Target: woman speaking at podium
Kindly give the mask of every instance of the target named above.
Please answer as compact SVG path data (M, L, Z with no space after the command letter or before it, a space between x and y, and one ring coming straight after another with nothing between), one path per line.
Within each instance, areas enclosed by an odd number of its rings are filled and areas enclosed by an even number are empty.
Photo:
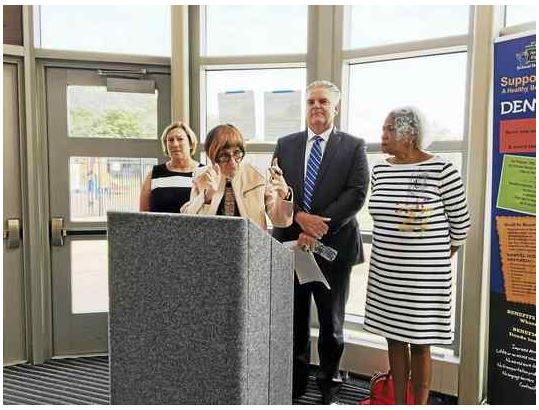
M215 126L208 134L205 141L205 151L212 164L196 171L189 201L182 208L182 213L190 214L239 216L248 218L262 228L267 230L266 219L266 212L275 227L287 227L292 224L293 216L293 202L292 191L287 185L276 162L270 168L270 175L269 182L253 165L241 162L245 155L245 146L243 137L238 129L229 123Z

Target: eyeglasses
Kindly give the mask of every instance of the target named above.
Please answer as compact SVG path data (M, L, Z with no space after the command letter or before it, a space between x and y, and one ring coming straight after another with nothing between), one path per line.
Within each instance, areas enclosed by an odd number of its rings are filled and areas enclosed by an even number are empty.
M245 155L245 153L238 149L231 153L227 152L221 152L217 155L216 160L216 162L220 164L229 162L233 157L238 162L242 160Z

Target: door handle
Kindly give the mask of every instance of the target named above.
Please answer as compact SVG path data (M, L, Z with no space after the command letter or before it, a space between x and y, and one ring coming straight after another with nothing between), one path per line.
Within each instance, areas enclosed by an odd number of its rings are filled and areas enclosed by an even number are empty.
M51 219L51 246L64 246L64 238L66 235L66 231L64 228L64 222L63 218L59 217L55 217Z
M19 248L20 244L21 236L20 219L16 218L7 219L7 228L3 232L3 237L6 241L6 249L14 249Z
M90 228L86 227L74 228L65 228L64 223L64 219L60 217L55 217L51 219L51 245L59 247L64 245L64 238L69 235L70 236L82 236L107 235L107 228Z

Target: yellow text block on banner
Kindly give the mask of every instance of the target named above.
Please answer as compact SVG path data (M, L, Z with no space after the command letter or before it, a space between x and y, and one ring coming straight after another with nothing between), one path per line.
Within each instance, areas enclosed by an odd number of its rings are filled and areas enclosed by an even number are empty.
M536 301L536 217L529 217L496 216L496 222L499 239L500 252L506 299L511 302L530 304L535 305Z

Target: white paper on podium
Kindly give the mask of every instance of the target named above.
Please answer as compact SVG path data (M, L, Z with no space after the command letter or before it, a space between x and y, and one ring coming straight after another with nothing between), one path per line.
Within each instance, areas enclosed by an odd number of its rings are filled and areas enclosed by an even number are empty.
M297 246L297 241L289 241L282 244L294 251L295 263L295 270L299 283L302 284L313 282L321 282L330 290L330 286L315 260L314 255L310 252L306 252Z
M246 91L231 91L220 93L218 93L218 103L219 123L231 123L240 129L245 139L253 139L256 133L254 92L251 89Z
M280 91L264 92L264 108L265 128L264 139L268 141L275 141L281 136L300 131L301 127L301 110L302 106L301 91L284 90Z

